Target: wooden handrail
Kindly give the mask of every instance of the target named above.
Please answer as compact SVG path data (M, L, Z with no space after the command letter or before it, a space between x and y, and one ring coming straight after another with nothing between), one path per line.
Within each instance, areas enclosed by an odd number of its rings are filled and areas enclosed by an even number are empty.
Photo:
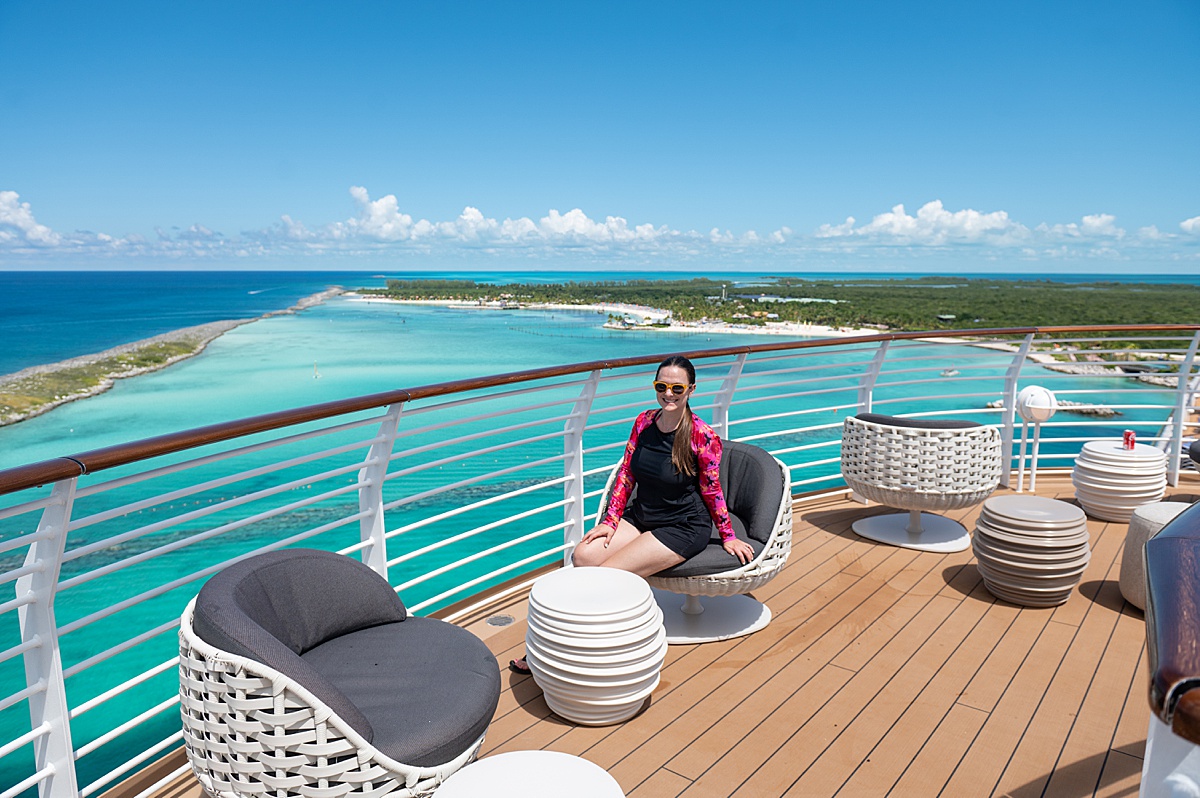
M1200 576L1200 501L1182 512L1145 544L1146 592L1146 637L1150 675L1149 698L1152 711L1178 735L1200 745L1200 591L1196 582Z
M263 432L404 402L575 374L653 364L676 352L554 366L390 391L281 411L163 435L8 469L0 471L0 495L6 494L127 464ZM1147 324L1028 327L879 333L870 335L738 346L682 352L695 360L755 353L796 350L888 341L940 338L966 338L986 336L1024 336L1030 334L1065 334L1159 332L1194 333L1200 329L1198 324Z

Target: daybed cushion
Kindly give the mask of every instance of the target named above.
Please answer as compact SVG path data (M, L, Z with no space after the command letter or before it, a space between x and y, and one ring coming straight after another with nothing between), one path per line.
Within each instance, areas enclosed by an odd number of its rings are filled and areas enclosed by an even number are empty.
M201 639L221 650L262 663L295 679L368 740L374 739L370 723L347 697L299 655L330 639L362 628L404 621L407 611L386 580L359 561L335 553L310 549L285 549L252 557L228 567L211 578L198 593L192 627Z
M408 765L433 766L449 761L460 754L485 732L497 706L500 692L500 676L494 656L478 637L459 627L434 619L411 617L402 623L372 627L337 637L303 654L303 660L338 688L364 714L374 732L373 745L384 754Z
M866 422L882 425L920 429L962 429L983 426L976 422L965 420L937 419L930 419L924 420L920 419L902 418L870 413L863 413L855 416L856 419Z

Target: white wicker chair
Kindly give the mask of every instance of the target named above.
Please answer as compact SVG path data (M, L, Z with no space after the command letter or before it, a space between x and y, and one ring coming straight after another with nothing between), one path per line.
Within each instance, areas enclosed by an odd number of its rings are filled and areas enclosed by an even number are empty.
M772 620L770 608L746 594L764 585L778 574L790 554L792 534L792 502L788 467L757 446L724 440L720 479L736 534L754 548L757 555L744 566L724 550L715 532L706 550L681 564L648 578L664 615L668 643L679 644L716 641L746 635L764 628ZM616 471L614 467L600 501L601 518L605 512ZM673 594L685 595L682 604ZM712 599L701 603L700 596Z
M849 487L863 498L909 512L869 517L855 522L852 530L862 537L897 546L936 552L964 551L970 544L970 536L964 525L936 514L971 506L986 499L996 489L1002 472L1001 441L999 430L967 421L922 421L872 414L862 414L844 419L841 456L842 475Z
M408 616L392 623L380 618L392 613L386 596L364 597L343 587L357 577L374 578L395 599L388 582L359 562L331 553L293 548L249 559L217 575L183 613L180 630L180 697L185 747L191 767L206 793L221 798L268 796L315 798L401 798L430 795L447 777L477 757L484 736L477 731L482 714L485 733L501 689L498 667L484 644L467 631L436 620ZM205 606L205 589L233 569L247 570L263 559L274 565L294 554L325 560L338 558L356 569L334 562L335 570L313 580L314 569L277 591L248 614L236 602ZM472 709L455 708L469 717L445 719L424 716L404 689L424 681L429 688L415 703L455 702L457 692L469 693ZM322 659L304 660L295 649L296 639L335 635L304 653L308 654L331 642L351 640ZM413 739L420 745L431 741L433 764L398 761L397 751L413 751ZM232 648L259 647L252 657L233 653L206 640L227 634ZM345 621L365 603L368 626L347 632ZM294 664L296 673L285 673L258 660L263 649L265 658ZM411 739L398 741L394 727L406 722L418 727ZM360 710L352 692L366 685L374 698ZM362 662L348 664L358 652L365 655ZM327 674L340 669L347 682ZM284 646L282 651L271 645L271 637ZM227 582L222 588L246 589ZM415 673L423 659L425 673ZM275 581L269 573L260 582Z

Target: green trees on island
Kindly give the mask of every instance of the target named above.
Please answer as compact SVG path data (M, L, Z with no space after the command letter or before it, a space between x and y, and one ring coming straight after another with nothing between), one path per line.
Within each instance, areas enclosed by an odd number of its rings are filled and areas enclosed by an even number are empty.
M1200 286L1099 282L1083 284L1030 280L971 279L942 276L904 279L807 280L795 277L776 277L768 284L741 285L709 279L575 282L541 285L482 285L466 280L389 280L385 289L361 289L362 293L404 299L494 301L576 304L627 303L667 309L679 321L714 320L735 323L765 323L772 313L778 320L841 327L875 326L893 330L937 330L1099 324L1188 323L1200 320Z

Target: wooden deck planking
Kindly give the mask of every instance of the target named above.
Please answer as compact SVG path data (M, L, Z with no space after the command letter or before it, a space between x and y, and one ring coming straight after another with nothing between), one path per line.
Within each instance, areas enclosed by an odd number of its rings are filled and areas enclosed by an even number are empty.
M579 727L552 715L532 679L507 672L507 661L523 652L524 621L485 634L503 672L503 693L482 754L541 748L583 756L608 770L630 796L955 796L1129 796L1137 794L1148 718L1143 614L1123 601L1117 583L1126 525L1089 520L1093 560L1069 602L1054 609L1023 608L994 599L983 585L971 551L941 555L884 546L859 538L849 528L855 518L886 511L836 498L796 507L792 557L783 573L754 594L772 608L775 618L765 630L746 638L670 649L659 686L643 711L626 723L608 727ZM1038 494L1071 501L1070 476L1041 474ZM1195 500L1200 477L1186 473L1167 499ZM952 514L971 527L979 509ZM198 791L176 788L169 798L193 798Z

